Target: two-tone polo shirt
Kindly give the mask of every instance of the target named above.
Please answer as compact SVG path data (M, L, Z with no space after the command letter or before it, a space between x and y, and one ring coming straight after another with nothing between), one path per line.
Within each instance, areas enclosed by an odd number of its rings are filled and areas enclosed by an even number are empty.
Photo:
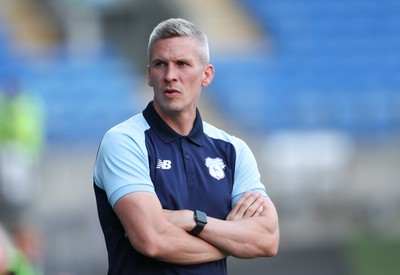
M255 157L245 142L203 121L198 110L192 131L188 136L182 136L170 128L159 116L150 102L143 112L134 116L109 130L104 136L100 145L94 168L94 185L100 222L105 236L109 263L109 274L226 274L226 259L203 264L184 266L162 262L146 257L135 250L125 236L125 232L113 209L116 201L126 194L133 192L150 192L156 194L164 209L175 210L187 209L192 210L201 210L211 217L225 219L235 203L245 191L259 192L266 196L265 188L261 181Z

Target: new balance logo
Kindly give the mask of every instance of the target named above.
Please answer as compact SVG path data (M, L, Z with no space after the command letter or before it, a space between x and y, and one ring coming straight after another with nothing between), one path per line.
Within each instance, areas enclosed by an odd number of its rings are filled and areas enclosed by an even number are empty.
M159 159L157 164L156 169L171 169L171 161L169 160L161 160Z

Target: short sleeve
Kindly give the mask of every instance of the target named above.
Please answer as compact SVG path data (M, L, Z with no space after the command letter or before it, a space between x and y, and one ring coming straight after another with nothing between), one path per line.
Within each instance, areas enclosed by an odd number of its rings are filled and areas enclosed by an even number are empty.
M234 144L236 151L236 161L234 179L234 183L232 195L232 208L237 201L246 191L257 192L261 193L263 196L267 196L265 186L261 182L260 174L256 160L252 152L246 143L240 139L236 139Z
M97 186L105 191L107 195L110 205L114 206L117 200L128 193L142 191L155 193L153 184L150 178L149 166L144 134L134 136L123 131L112 130L106 133L100 145L94 168L94 181Z

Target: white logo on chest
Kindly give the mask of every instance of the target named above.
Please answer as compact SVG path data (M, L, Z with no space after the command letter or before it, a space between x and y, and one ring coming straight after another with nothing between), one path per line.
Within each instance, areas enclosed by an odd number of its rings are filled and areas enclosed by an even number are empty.
M223 160L217 157L218 158L213 158L207 157L205 160L205 164L209 169L209 174L213 177L218 180L223 179L225 176L224 169L226 165L224 164Z
M157 163L156 169L171 169L171 161L169 160L161 160L159 159Z

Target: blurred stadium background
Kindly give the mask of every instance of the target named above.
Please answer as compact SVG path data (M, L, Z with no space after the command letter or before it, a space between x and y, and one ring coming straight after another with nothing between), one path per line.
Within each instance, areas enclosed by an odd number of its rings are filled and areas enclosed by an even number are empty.
M38 94L44 100L46 113L46 145L40 168L42 182L31 211L29 222L41 232L43 252L42 267L46 274L105 274L107 262L103 237L98 223L92 186L92 169L98 143L108 128L141 110L153 94L146 84L146 48L149 33L159 21L171 17L182 17L193 21L209 35L212 62L216 68L214 83L202 93L201 106L205 119L246 140L255 153L268 191L278 209L282 236L279 256L271 259L243 260L230 259L230 274L400 274L399 258L400 250L400 76L400 2L395 0L231 0L170 0L0 0L0 84L11 75L18 78L25 88Z

